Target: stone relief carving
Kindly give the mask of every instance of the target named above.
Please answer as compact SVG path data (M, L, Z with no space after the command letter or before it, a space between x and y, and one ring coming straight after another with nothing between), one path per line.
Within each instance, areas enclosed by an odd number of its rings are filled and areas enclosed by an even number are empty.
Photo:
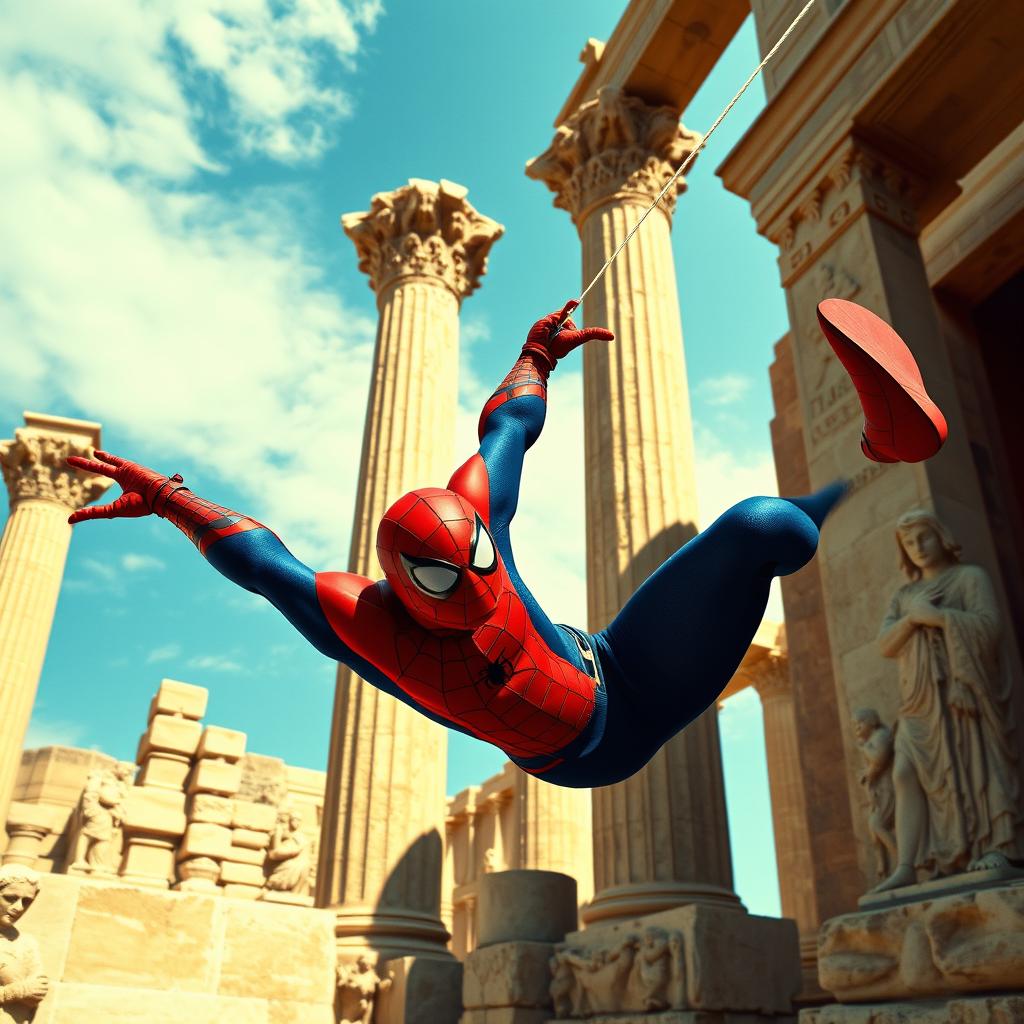
M636 195L649 204L668 183L676 169L699 144L702 136L680 125L677 112L669 106L654 107L611 86L601 89L596 98L581 105L557 130L549 149L526 165L527 175L543 182L555 193L554 205L568 211L578 225L594 205L617 195ZM687 187L681 175L660 203L665 212L671 217L677 198Z
M266 859L270 870L265 882L265 889L303 896L308 894L311 865L309 841L301 829L302 819L298 813L284 808L279 811L276 827L271 837Z
M37 897L39 884L37 872L23 865L7 864L0 868L0 1023L18 1024L34 1019L36 1006L45 998L49 989L49 980L43 972L39 949L35 939L19 931L17 924Z
M908 580L893 596L878 639L882 655L899 661L900 706L895 734L893 775L898 863L892 874L873 891L880 892L917 882L920 871L929 879L962 871L1008 866L1008 858L1019 856L1022 826L1018 800L1017 768L1010 703L1010 682L999 661L1000 613L990 579L981 567L960 563L960 548L944 524L928 511L916 510L901 516L895 528L900 564Z
M23 500L44 500L57 502L73 510L83 507L104 493L112 481L103 477L84 474L66 466L66 458L71 455L93 457L93 448L64 437L44 435L24 428L15 429L15 439L0 442L0 466L9 493L11 506Z
M378 995L391 987L392 975L382 980L377 974L366 955L361 954L355 964L338 964L338 987L340 1016L339 1024L370 1024L372 1019Z
M120 762L113 767L98 769L90 773L78 805L70 849L73 859L68 870L79 872L97 872L116 873L119 869L123 852L123 840L124 800L136 767L128 762Z
M556 1016L560 1018L583 1018L595 1014L629 1012L652 1012L684 1007L684 970L682 937L680 933L649 926L641 934L629 934L610 945L585 948L566 947L558 949L549 961L552 977L550 992Z
M486 271L487 258L492 245L505 231L501 225L477 212L466 200L467 189L445 180L438 183L412 178L407 186L373 196L369 211L344 215L342 219L343 229L356 245L360 270L370 275L370 285L377 294L387 285L404 276L424 276L437 278L449 288L460 301L475 290Z
M863 757L865 769L859 780L866 790L869 798L869 829L875 847L878 879L887 877L896 866L896 842L894 833L895 803L892 774L894 740L892 731L883 724L876 710L872 708L861 708L853 714L853 729Z

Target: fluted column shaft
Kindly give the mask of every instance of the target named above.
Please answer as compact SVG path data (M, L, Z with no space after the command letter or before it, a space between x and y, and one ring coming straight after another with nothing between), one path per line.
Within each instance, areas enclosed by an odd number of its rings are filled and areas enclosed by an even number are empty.
M377 524L388 507L404 493L421 486L443 486L454 469L454 417L457 404L458 316L461 299L478 285L489 247L502 230L465 202L466 189L446 182L413 181L397 190L375 196L369 212L345 216L343 223L377 294L380 313L365 428L349 565L351 571L374 578L382 576L375 550ZM339 952L371 947L384 958L411 955L446 956L447 930L441 920L447 731L342 667L339 671L332 727L317 887L317 904L336 908Z
M612 344L587 346L584 355L588 600L589 629L603 629L648 575L696 532L697 511L691 419L670 230L676 193L685 187L681 177L661 208L652 213L585 300L585 323L610 327L617 339ZM712 708L663 748L645 769L623 783L593 791L595 899L584 915L587 922L629 917L699 900L737 907L732 878L716 709ZM584 283L591 280L699 139L678 124L678 115L669 108L655 108L613 89L605 89L560 126L550 149L528 165L527 174L545 181L556 194L555 205L570 210L582 238Z
M793 695L786 657L771 656L752 675L753 684L761 698L769 784L782 911L783 916L795 919L802 935L814 934L818 928L812 891L806 883L811 876L811 854L804 810L805 799L800 764L799 741Z
M14 441L0 442L0 463L10 496L10 515L0 541L0 825L6 819L51 630L71 536L68 516L103 492L108 483L66 467L64 460L71 454L88 456L99 443L100 425L83 421L26 414L26 426L17 430Z

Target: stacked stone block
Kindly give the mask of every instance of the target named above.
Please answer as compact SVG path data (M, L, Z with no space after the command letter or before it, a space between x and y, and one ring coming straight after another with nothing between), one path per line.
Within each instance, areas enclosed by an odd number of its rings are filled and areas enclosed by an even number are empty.
M228 853L222 866L221 879L225 895L241 898L255 899L259 897L264 883L264 865L270 840L276 822L277 810L273 805L239 800L234 800L231 841Z
M165 678L151 702L147 729L139 743L137 760L141 767L135 786L129 788L125 801L125 848L120 874L135 884L167 888L175 878L175 853L186 828L184 784L190 772L193 757L199 745L202 729L199 721L205 713L208 695L204 688Z

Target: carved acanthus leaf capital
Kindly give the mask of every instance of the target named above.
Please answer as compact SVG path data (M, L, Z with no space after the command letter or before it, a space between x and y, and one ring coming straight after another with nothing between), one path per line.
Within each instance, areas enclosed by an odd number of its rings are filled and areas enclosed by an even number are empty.
M680 125L677 112L669 106L655 107L614 87L601 88L597 98L581 105L557 130L549 149L527 164L526 175L544 182L555 194L554 206L567 210L578 227L594 207L614 197L635 198L647 205L655 199L687 157L701 143L701 136ZM670 217L678 197L686 188L685 179L679 176L660 205Z
M82 473L66 465L66 459L71 455L92 458L95 450L92 446L58 434L49 435L29 428L17 428L14 440L0 441L0 465L8 491L11 508L24 500L40 500L60 503L72 511L83 507L102 495L113 482L105 477Z
M356 245L360 269L369 275L371 288L379 295L386 286L403 277L433 277L451 290L460 302L477 288L485 272L490 248L504 232L503 226L477 212L466 199L467 188L442 179L440 183L411 178L409 184L392 191L375 194L367 212L346 214L342 218L343 229Z
M772 653L757 664L756 668L751 672L752 684L758 692L762 702L770 699L787 695L791 692L791 684L788 655L784 653Z

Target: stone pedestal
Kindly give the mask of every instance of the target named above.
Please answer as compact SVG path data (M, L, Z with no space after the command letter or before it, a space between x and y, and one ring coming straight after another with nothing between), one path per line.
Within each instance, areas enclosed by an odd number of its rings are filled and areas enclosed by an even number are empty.
M797 932L793 921L747 915L704 904L695 904L636 919L615 922L600 928L570 934L556 952L557 968L552 989L557 1020L581 1019L622 1022L646 1022L751 1021L765 1022L792 1014L792 1000L800 987Z
M68 455L90 457L100 441L100 424L26 412L24 426L16 430L14 440L0 442L0 465L10 498L10 514L0 542L0 823L5 822L49 637L71 536L68 515L100 496L111 483L106 478L83 474L65 465Z
M467 189L452 183L414 180L404 187L374 197L369 212L345 215L342 227L356 245L361 269L368 273L380 312L349 564L351 571L378 579L381 574L375 552L376 525L386 508L407 491L419 486L443 485L455 467L453 433L457 388L458 314L461 300L478 286L490 248L503 228L477 213L466 200ZM451 972L458 967L445 947L449 935L439 916L445 808L446 731L342 668L339 673L333 719L317 884L317 905L336 908L339 955L348 958L369 947L381 961L403 958L382 1021L406 1020L402 993L414 994L429 968L408 956L448 961L436 970ZM458 1017L453 1015L429 1018L439 1024Z
M697 532L692 430L670 230L676 195L686 187L681 177L584 301L585 324L610 327L617 340L584 349L588 599L589 629L603 629L652 570ZM630 917L694 901L740 907L733 889L716 712L714 706L662 749L647 767L624 783L593 791L595 898L583 915L588 923ZM590 281L699 140L679 124L676 109L652 106L609 87L567 118L547 151L527 165L527 174L546 183L555 193L555 205L569 211L581 235L584 283Z

